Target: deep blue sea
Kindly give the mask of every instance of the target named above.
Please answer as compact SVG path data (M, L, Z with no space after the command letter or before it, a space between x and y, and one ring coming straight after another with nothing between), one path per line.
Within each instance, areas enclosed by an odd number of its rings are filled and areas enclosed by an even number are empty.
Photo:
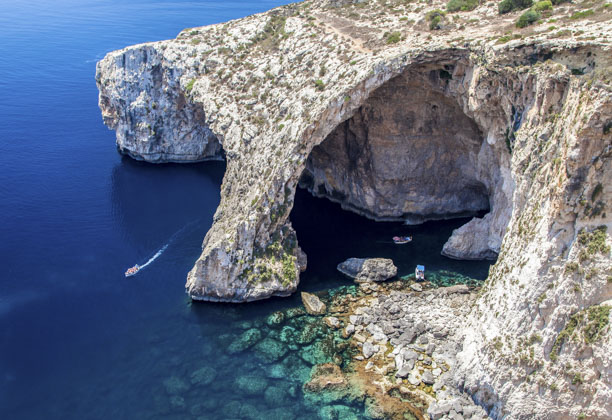
M135 43L172 38L184 28L220 22L271 9L284 1L77 0L37 1L3 1L0 22L0 419L275 418L323 418L319 407L304 404L301 387L312 364L293 349L274 363L285 368L285 375L269 374L274 364L253 349L229 355L225 348L244 331L256 327L271 339L281 338L263 322L274 311L300 305L297 297L242 305L192 304L183 291L186 276L200 252L200 246L219 200L219 189L224 171L224 163L150 165L120 156L115 149L114 134L103 125L98 106L94 64L108 52ZM489 264L458 262L439 257L439 251L451 231L466 220L405 227L398 224L376 223L345 212L336 205L299 192L292 217L301 244L309 256L309 270L302 275L302 288L313 291L351 283L335 272L335 265L350 256L392 256L405 275L419 262L433 269L449 269L483 280ZM389 236L406 232L420 239L420 246L399 248L390 243ZM123 274L128 267L145 262L166 245L166 250L137 276L126 279Z

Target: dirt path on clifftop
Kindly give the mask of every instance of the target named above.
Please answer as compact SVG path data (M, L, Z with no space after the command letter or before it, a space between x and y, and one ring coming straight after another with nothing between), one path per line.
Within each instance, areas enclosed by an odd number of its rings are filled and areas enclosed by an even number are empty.
M326 33L336 34L342 39L350 43L353 49L361 53L368 54L373 51L365 47L363 41L359 39L355 38L348 34L342 31L342 28L350 28L350 24L345 26L336 27L334 24L337 23L342 23L338 21L334 21L330 23L323 20L318 16L315 16L315 21L323 28Z

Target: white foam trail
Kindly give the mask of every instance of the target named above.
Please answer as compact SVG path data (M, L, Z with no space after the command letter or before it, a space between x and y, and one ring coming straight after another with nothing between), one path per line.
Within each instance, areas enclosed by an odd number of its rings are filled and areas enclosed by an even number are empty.
M140 266L140 270L144 268L150 264L162 254L167 248L169 244L165 244L160 250L158 250L156 254L152 257L144 264Z
M168 242L159 250L144 264L140 266L138 271L142 270L144 268L149 265L160 256L163 254L163 253L179 234L195 223L199 222L199 219L195 220L195 221L188 223L182 228L171 236Z

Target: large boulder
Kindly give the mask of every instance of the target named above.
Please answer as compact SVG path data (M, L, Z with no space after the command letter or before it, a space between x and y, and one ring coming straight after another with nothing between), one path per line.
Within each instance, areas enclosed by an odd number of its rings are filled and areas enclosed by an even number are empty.
M301 292L302 301L307 312L312 315L321 315L325 314L326 310L326 305L316 296L312 294L305 292Z
M349 258L349 259L339 264L337 268L340 272L353 279L357 282L377 282L384 281L397 275L397 268L391 259L379 258Z

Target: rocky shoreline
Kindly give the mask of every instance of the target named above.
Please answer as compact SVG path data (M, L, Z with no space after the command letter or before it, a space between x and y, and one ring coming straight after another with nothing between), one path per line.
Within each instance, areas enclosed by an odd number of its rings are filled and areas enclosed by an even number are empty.
M199 419L207 418L207 413L215 418L302 420L320 418L325 420L342 419L474 419L486 417L486 412L459 389L453 379L456 353L461 349L460 327L480 288L459 284L438 288L432 283L415 283L412 279L395 279L380 283L363 282L314 293L302 292L303 305L263 314L250 320L229 320L229 331L219 336L215 347L205 343L202 353L205 358L214 357L215 362L189 369L178 369L175 374L162 380L154 408L156 415L189 415ZM448 272L442 276L447 283L463 281L465 277ZM239 359L243 361L239 372L232 371L232 363ZM232 388L233 394L221 397L216 393Z
M339 321L338 328L342 328L342 335L349 338L350 345L357 350L346 369L349 383L359 383L370 400L366 407L366 413L371 418L403 418L408 411L416 418L439 418L463 419L488 417L485 410L473 402L469 396L459 390L452 373L462 341L461 328L477 296L477 289L462 285L437 288L430 283L415 283L409 280L398 280L385 283L360 283L360 294L341 298L333 304L330 310ZM336 382L343 383L342 374L336 370ZM316 368L311 381L318 381Z

